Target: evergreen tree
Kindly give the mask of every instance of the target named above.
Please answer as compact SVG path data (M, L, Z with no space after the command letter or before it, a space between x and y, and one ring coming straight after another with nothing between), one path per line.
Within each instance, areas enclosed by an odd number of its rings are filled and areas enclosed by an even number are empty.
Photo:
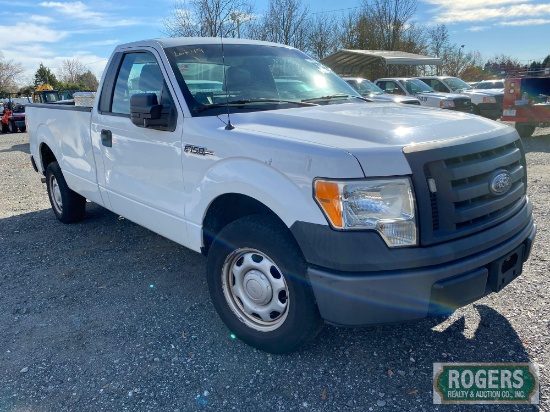
M41 85L46 84L50 84L55 90L58 86L58 81L56 77L49 68L45 67L41 62L40 65L35 75L34 80L34 84L35 88Z

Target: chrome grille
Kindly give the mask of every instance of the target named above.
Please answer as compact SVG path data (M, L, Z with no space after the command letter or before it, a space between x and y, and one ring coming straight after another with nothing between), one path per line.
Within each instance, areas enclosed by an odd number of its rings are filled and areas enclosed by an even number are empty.
M455 109L461 111L470 111L471 109L471 99L466 97L467 98L457 98L453 99L453 101L455 105Z

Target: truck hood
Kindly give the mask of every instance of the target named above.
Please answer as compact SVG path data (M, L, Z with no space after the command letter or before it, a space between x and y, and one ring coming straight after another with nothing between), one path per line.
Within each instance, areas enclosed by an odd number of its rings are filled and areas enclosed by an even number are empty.
M404 103L409 104L414 103L419 105L419 100L414 97L405 96L401 96L385 94L379 94L375 95L373 94L371 95L364 95L364 97L368 98L375 102L387 102Z
M231 120L236 132L250 133L275 136L280 138L341 149L353 155L359 162L365 174L375 176L410 174L410 169L403 153L403 147L426 143L430 145L457 145L460 139L475 136L481 140L515 132L511 127L478 116L446 110L391 103L351 103L238 114L231 114Z
M420 96L433 98L443 100L452 100L456 98L464 98L464 96L460 94L452 93L430 92L426 92L422 93L419 93L415 94L416 97Z
M301 140L323 145L336 147L351 151L355 149L383 146L396 146L401 148L413 144L445 140L487 133L508 128L506 125L473 115L453 111L399 104L385 103L360 103L356 104L340 104L239 114L231 114L231 121L236 128L261 133Z
M461 91L462 94L471 95L476 94L474 95L490 96L503 95L503 91L497 91L497 89L478 89L480 90L472 89L468 89L470 90L465 90Z

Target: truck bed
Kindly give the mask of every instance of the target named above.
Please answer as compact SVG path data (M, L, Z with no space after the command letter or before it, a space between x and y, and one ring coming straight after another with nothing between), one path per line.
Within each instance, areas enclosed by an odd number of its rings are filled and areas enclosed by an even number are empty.
M45 142L54 152L53 154L60 164L69 187L92 201L104 205L99 195L97 184L96 167L94 160L90 131L92 108L72 105L30 104L26 106L27 123L30 136L30 149L34 159L42 159L39 155L41 149L36 142L41 141ZM39 171L44 172L45 167L41 164L37 164Z

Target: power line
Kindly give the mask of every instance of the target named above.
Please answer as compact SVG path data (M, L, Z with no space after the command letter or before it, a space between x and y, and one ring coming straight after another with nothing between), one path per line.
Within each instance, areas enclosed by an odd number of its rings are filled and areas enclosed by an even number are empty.
M359 9L363 7L361 6L355 6L357 7L352 7L339 9L326 11L322 11L313 13L311 13L312 15L319 14L332 13L341 11L345 11Z

